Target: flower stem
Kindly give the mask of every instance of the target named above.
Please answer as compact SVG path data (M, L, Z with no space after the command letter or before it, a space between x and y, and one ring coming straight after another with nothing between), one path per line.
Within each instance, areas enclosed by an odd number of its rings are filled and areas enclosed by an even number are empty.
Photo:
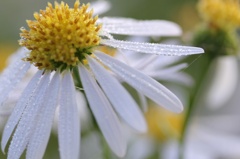
M185 149L184 146L187 134L187 131L190 123L192 119L192 117L194 113L196 104L196 100L198 99L200 90L202 86L209 69L212 62L214 58L210 57L212 56L204 55L206 56L202 56L202 58L198 60L198 63L194 66L198 68L192 68L194 72L194 70L198 70L197 73L197 77L195 77L195 86L192 90L188 108L186 111L186 114L182 129L181 136L179 142L180 142L179 147L179 159L184 159L184 153ZM201 70L199 69L200 67L201 69Z

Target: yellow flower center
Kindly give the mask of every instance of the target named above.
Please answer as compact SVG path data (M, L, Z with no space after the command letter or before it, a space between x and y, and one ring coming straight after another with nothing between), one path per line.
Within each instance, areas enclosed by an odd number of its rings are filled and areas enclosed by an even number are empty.
M198 6L199 11L203 19L216 27L226 28L233 27L239 27L240 25L240 9L239 0L200 0Z
M89 4L86 5L84 4L80 6L79 0L75 1L74 8L69 8L69 6L63 2L59 5L56 1L54 8L50 2L45 10L40 10L40 13L34 13L35 20L27 20L27 23L30 29L29 31L23 28L21 28L22 33L20 35L22 40L19 40L19 44L26 47L31 51L24 60L29 61L40 69L53 70L76 66L80 62L85 59L84 54L91 54L93 47L99 45L100 39L98 32L101 28L101 25L97 25L96 22L98 18L97 16L93 17L92 18L93 10L87 11Z

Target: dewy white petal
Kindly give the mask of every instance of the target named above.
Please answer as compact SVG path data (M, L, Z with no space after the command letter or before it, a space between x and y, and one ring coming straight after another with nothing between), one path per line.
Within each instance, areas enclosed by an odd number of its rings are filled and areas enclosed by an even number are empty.
M80 118L78 117L78 113L76 101L75 89L74 84L71 73L70 72L66 72L63 76L61 87L60 99L59 108L59 114L58 135L59 141L60 155L61 159L77 159L79 158L80 146Z
M83 86L85 92L90 105L90 107L106 140L113 152L120 157L124 157L126 150L126 142L123 133L120 121L115 113L106 97L93 78L84 66L80 66L79 69L81 79Z
M28 52L29 54L29 50L24 47L22 47L20 48L7 59L7 63L10 64L19 60L20 59L24 58L25 57Z
M143 115L138 106L131 96L119 82L99 64L93 59L89 57L88 56L88 61L91 68L98 82L108 98L114 107L116 111L121 117L127 123L132 127L138 131L143 132L145 132L147 129L146 123Z
M172 92L162 85L153 79L146 75L142 73L115 59L107 55L100 52L95 52L95 56L103 63L107 66L114 72L119 75L122 79L137 90L145 95L160 105L171 111L179 113L183 110L183 106L181 102Z
M113 40L114 39L112 35L107 32L103 31L105 30L100 30L99 35L103 37L107 37L109 39Z
M109 1L103 1L105 0L101 1L92 2L90 6L89 10L93 9L94 10L93 15L97 15L102 14L108 11L111 7L111 5Z
M115 48L130 50L138 52L145 53L161 55L178 56L195 54L204 53L204 51L202 48L186 46L172 45L161 44L149 43L132 42L128 41L114 40L102 39L100 42L101 44L109 46Z
M35 92L31 95L25 100L29 100L20 120L14 133L8 152L8 159L20 158L21 155L26 147L28 143L32 133L34 130L36 124L35 123L37 122L36 117L39 112L40 107L41 108L43 101L44 94L48 85L49 81L49 75L51 74L47 73L49 74L45 74L39 83Z
M30 67L31 64L27 62L22 61L22 52L24 51L22 47L17 53L17 54L14 58L10 63L9 65L0 76L0 95L1 93L0 100L0 107L2 104L6 99L10 92L22 79Z
M58 103L60 84L60 73L57 72L53 77L45 94L44 98L44 102L41 109L39 114L38 115L38 119L36 125L36 127L32 135L27 148L26 158L29 159L42 159L43 156L49 139L53 120L56 107Z
M4 152L5 147L11 135L22 115L26 106L27 105L29 104L29 100L25 100L32 96L32 94L34 94L36 88L40 80L42 75L42 71L38 71L35 75L31 80L23 92L11 115L8 120L8 121L5 126L3 133L1 144L2 151Z
M103 18L99 18L97 22L99 23L103 23L107 25L112 24L116 24L127 23L131 23L129 24L136 22L137 20L130 18L116 17L105 17Z
M182 34L182 30L181 30L180 26L175 23L169 21L163 20L137 20L125 18L117 18L105 17L105 18L98 20L103 24L102 29L105 31L114 34L129 35L148 36L178 36Z

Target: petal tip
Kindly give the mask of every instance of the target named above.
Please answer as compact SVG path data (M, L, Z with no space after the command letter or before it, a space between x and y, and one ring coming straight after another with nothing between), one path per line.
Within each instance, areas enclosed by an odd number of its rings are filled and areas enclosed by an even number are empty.
M123 158L126 154L126 147L122 149L117 152L115 152L118 157Z
M199 53L205 53L204 49L200 48L199 49Z
M134 129L139 133L146 133L148 129L148 128L145 118L143 121L136 124L135 125Z
M175 110L172 111L176 113L178 114L182 113L184 109L183 105L182 104L182 103L178 105L175 109Z

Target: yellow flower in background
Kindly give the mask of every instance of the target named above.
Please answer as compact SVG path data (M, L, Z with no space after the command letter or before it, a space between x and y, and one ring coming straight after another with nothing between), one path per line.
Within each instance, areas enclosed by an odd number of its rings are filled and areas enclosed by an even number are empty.
M165 141L169 139L179 139L179 138L181 134L183 123L184 115L183 113L179 114L173 113L165 109L158 107L154 106L150 106L148 110L145 115L148 125L149 134L161 141Z
M203 20L203 24L196 30L193 36L192 44L203 47L208 54L213 59L216 57L224 55L237 55L239 47L238 46L239 40L237 36L236 30L240 25L240 7L239 0L199 0L198 6L199 13Z
M6 65L6 61L7 59L10 55L16 48L17 47L13 45L8 43L9 44L1 44L0 47L0 58L1 56L0 61L0 71L3 70Z
M0 70L1 70L5 67L7 56L8 58L8 54L6 53L1 53L0 56L1 54L0 63Z
M214 26L215 27L227 28L232 27L239 27L240 25L240 7L239 0L200 0L198 5L198 9L202 18L207 22Z

